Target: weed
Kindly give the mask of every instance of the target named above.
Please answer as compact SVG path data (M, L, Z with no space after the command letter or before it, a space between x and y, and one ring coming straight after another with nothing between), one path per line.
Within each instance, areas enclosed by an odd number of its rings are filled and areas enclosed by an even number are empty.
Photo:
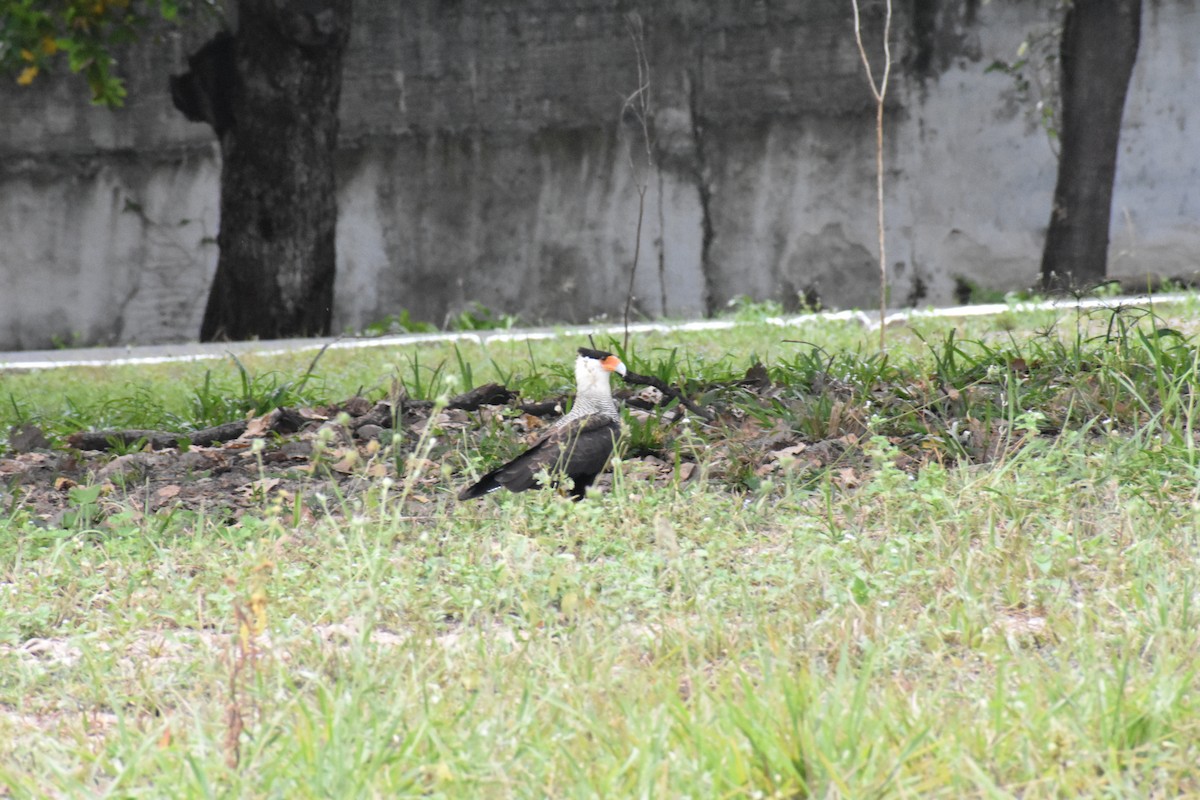
M779 302L772 300L757 301L747 296L738 296L728 301L726 305L726 314L737 320L745 322L752 321L761 321L782 316L784 307Z
M508 330L518 325L520 321L519 316L498 312L489 308L478 302L473 302L460 312L448 318L445 329L455 331Z
M409 309L404 309L398 314L391 315L368 325L360 332L364 336L382 336L400 333L429 333L438 331L437 326L432 323L417 321L412 318Z

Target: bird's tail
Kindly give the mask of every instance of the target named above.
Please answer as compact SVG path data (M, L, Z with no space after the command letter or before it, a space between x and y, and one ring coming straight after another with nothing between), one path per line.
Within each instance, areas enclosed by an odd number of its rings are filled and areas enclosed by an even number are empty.
M523 492L538 486L536 474L527 463L529 451L510 462L488 473L474 484L463 489L458 496L460 500L469 500L506 488L512 492Z
M486 475L475 483L464 488L458 495L458 499L462 501L474 499L498 490L503 487L497 479L495 471Z

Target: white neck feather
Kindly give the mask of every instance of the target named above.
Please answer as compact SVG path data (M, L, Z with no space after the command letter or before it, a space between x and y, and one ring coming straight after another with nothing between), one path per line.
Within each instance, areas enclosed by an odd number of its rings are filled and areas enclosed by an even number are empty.
M581 356L576 359L576 381L578 394L608 398L611 397L610 374L597 360Z

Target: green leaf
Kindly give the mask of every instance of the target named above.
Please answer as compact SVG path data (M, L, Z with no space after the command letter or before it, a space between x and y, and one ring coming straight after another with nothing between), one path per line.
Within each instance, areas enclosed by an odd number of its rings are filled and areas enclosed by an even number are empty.
M89 487L76 486L69 489L68 495L73 505L80 506L91 504L97 501L103 489L102 485L87 486Z

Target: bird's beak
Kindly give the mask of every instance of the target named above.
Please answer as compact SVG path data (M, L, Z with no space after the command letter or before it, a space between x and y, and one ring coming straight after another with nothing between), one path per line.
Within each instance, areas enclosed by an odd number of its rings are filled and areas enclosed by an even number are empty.
M610 372L617 372L620 376L625 376L627 371L625 366L617 356L610 355L601 362L604 369Z

